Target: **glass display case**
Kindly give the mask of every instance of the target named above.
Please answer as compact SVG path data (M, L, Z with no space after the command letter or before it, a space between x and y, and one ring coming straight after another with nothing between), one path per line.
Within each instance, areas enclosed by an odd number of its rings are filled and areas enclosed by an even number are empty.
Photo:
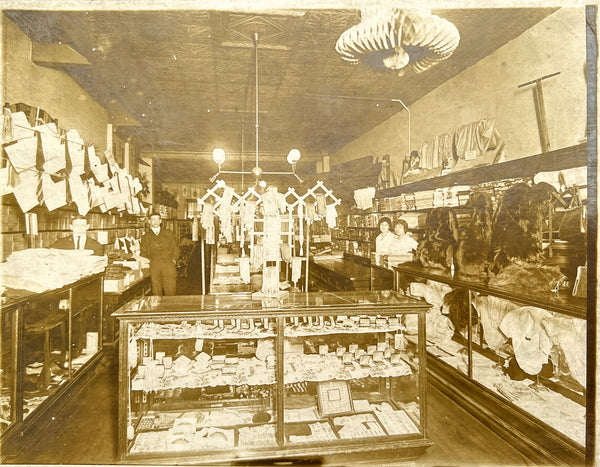
M498 432L510 439L532 459L553 464L582 465L585 461L586 431L587 314L586 299L572 297L569 291L539 293L516 286L509 290L489 286L486 279L465 278L447 271L427 268L412 263L396 266L395 271L395 286L409 295L425 299L432 306L427 313L427 352L430 381Z
M209 463L230 460L307 457L395 448L401 456L413 457L432 443L427 438L424 303L395 292L294 293L278 298L251 299L251 294L159 297L143 297L130 302L115 313L120 322L119 457L121 461L162 463L184 457L188 461Z
M0 359L1 407L0 424L2 436L3 459L11 455L18 443L26 441L26 435L40 430L58 406L68 401L75 391L73 386L101 356L102 274L96 274L59 289L37 294L20 290L7 289L1 311L2 327L0 335L0 346L2 351Z

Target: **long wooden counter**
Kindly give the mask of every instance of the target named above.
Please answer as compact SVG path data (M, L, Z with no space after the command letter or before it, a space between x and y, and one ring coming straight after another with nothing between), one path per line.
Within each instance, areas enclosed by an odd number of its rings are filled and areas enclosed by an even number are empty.
M392 288L393 278L393 274L391 270L381 267L373 265L366 261L362 264L356 261L351 257L344 256L343 258L333 258L329 257L325 258L314 257L310 259L309 271L310 279L313 284L313 288L317 288L333 290L348 291L356 290L360 291L367 290L386 290Z

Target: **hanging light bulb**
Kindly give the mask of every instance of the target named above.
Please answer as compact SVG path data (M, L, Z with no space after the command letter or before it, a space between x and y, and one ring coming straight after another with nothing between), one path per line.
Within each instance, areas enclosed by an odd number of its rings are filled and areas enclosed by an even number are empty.
M224 162L226 158L225 151L221 148L215 148L213 151L212 155L214 162L218 164L219 166L224 163Z
M299 161L301 157L301 152L297 149L291 149L288 154L287 159L287 160L290 165L294 165Z
M259 167L257 166L253 168L251 172L256 178L260 178L262 176L263 172L263 170Z

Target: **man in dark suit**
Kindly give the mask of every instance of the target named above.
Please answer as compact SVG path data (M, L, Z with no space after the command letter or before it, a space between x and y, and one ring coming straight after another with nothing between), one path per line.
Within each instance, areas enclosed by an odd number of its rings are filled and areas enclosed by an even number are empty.
M150 227L150 231L143 235L140 246L140 256L150 260L150 270L153 295L176 295L176 262L178 257L179 251L177 240L173 231L161 227L162 219L160 215L156 212L152 212L149 219Z
M82 216L74 217L70 226L73 235L57 239L51 247L56 249L79 250L92 250L94 255L103 255L104 246L92 238L87 236L87 233L89 226L86 218Z

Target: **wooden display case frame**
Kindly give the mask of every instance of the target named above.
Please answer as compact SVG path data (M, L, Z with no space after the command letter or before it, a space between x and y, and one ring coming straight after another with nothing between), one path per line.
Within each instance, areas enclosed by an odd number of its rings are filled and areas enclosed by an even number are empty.
M468 358L466 375L427 351L428 372L431 384L462 406L469 412L534 461L554 465L585 465L586 448L493 391L474 379L473 374L473 352L483 354L484 350L475 343L472 333L472 314L468 313L469 317L468 336L465 343ZM475 292L500 298L526 306L531 306L573 317L587 320L586 299L573 297L569 293L536 295L525 290L507 290L489 287L486 281L454 276L448 271L423 267L415 263L408 263L394 267L394 280L396 289L403 289L411 279L425 279L449 285L454 289L461 288L469 291L469 309ZM587 397L586 390L578 402L586 406L586 433L590 430L589 402L585 404ZM587 366L592 364L588 350ZM552 385L552 381L545 381L545 385ZM560 392L560 388L554 385L553 389ZM577 399L576 395L572 396L573 400Z
M18 298L8 300L0 309L2 316L11 315L13 319L10 344L11 352L11 364L14 370L15 381L11 395L13 403L14 421L1 435L2 462L10 462L11 458L35 441L35 436L43 431L44 427L62 411L93 374L93 370L103 357L102 334L103 293L103 271L81 279L62 288L39 293L24 293ZM66 354L68 366L65 370L67 376L50 395L25 418L24 413L24 388L25 370L24 347L25 327L24 312L26 307L37 302L67 294L70 304L74 303L78 288L94 282L98 282L97 299L78 310L73 310L70 305L63 320L67 327L63 332L68 340ZM91 305L97 306L98 346L97 352L79 368L75 371L72 367L71 345L73 341L72 323L74 318L88 309Z
M432 443L427 437L427 408L426 395L427 379L425 349L425 325L424 318L427 306L423 301L405 297L394 292L373 292L357 293L351 292L335 294L325 293L292 293L284 301L273 300L268 306L260 301L250 301L250 294L162 297L160 305L152 307L147 297L135 300L124 306L114 314L120 321L118 457L121 462L146 464L151 463L178 463L213 464L217 462L275 459L318 458L328 455L385 450L395 450L400 458L413 459ZM265 447L249 446L223 450L204 450L156 453L129 453L129 442L127 434L130 391L129 380L136 369L129 370L128 339L130 327L148 323L192 323L202 320L233 320L241 318L260 321L264 319L275 320L275 354L274 413L277 445ZM418 316L416 355L418 359L412 373L418 372L414 382L418 388L419 418L420 433L370 438L298 443L289 443L285 438L284 403L285 386L284 379L284 340L286 325L296 317L306 317L310 320L339 315L348 316L393 317L410 314ZM379 378L379 386L382 391L390 391L389 380L384 376ZM254 303L252 306L229 307L236 300L241 304ZM383 333L383 329L372 328L371 333ZM386 302L382 297L388 297L391 301Z

